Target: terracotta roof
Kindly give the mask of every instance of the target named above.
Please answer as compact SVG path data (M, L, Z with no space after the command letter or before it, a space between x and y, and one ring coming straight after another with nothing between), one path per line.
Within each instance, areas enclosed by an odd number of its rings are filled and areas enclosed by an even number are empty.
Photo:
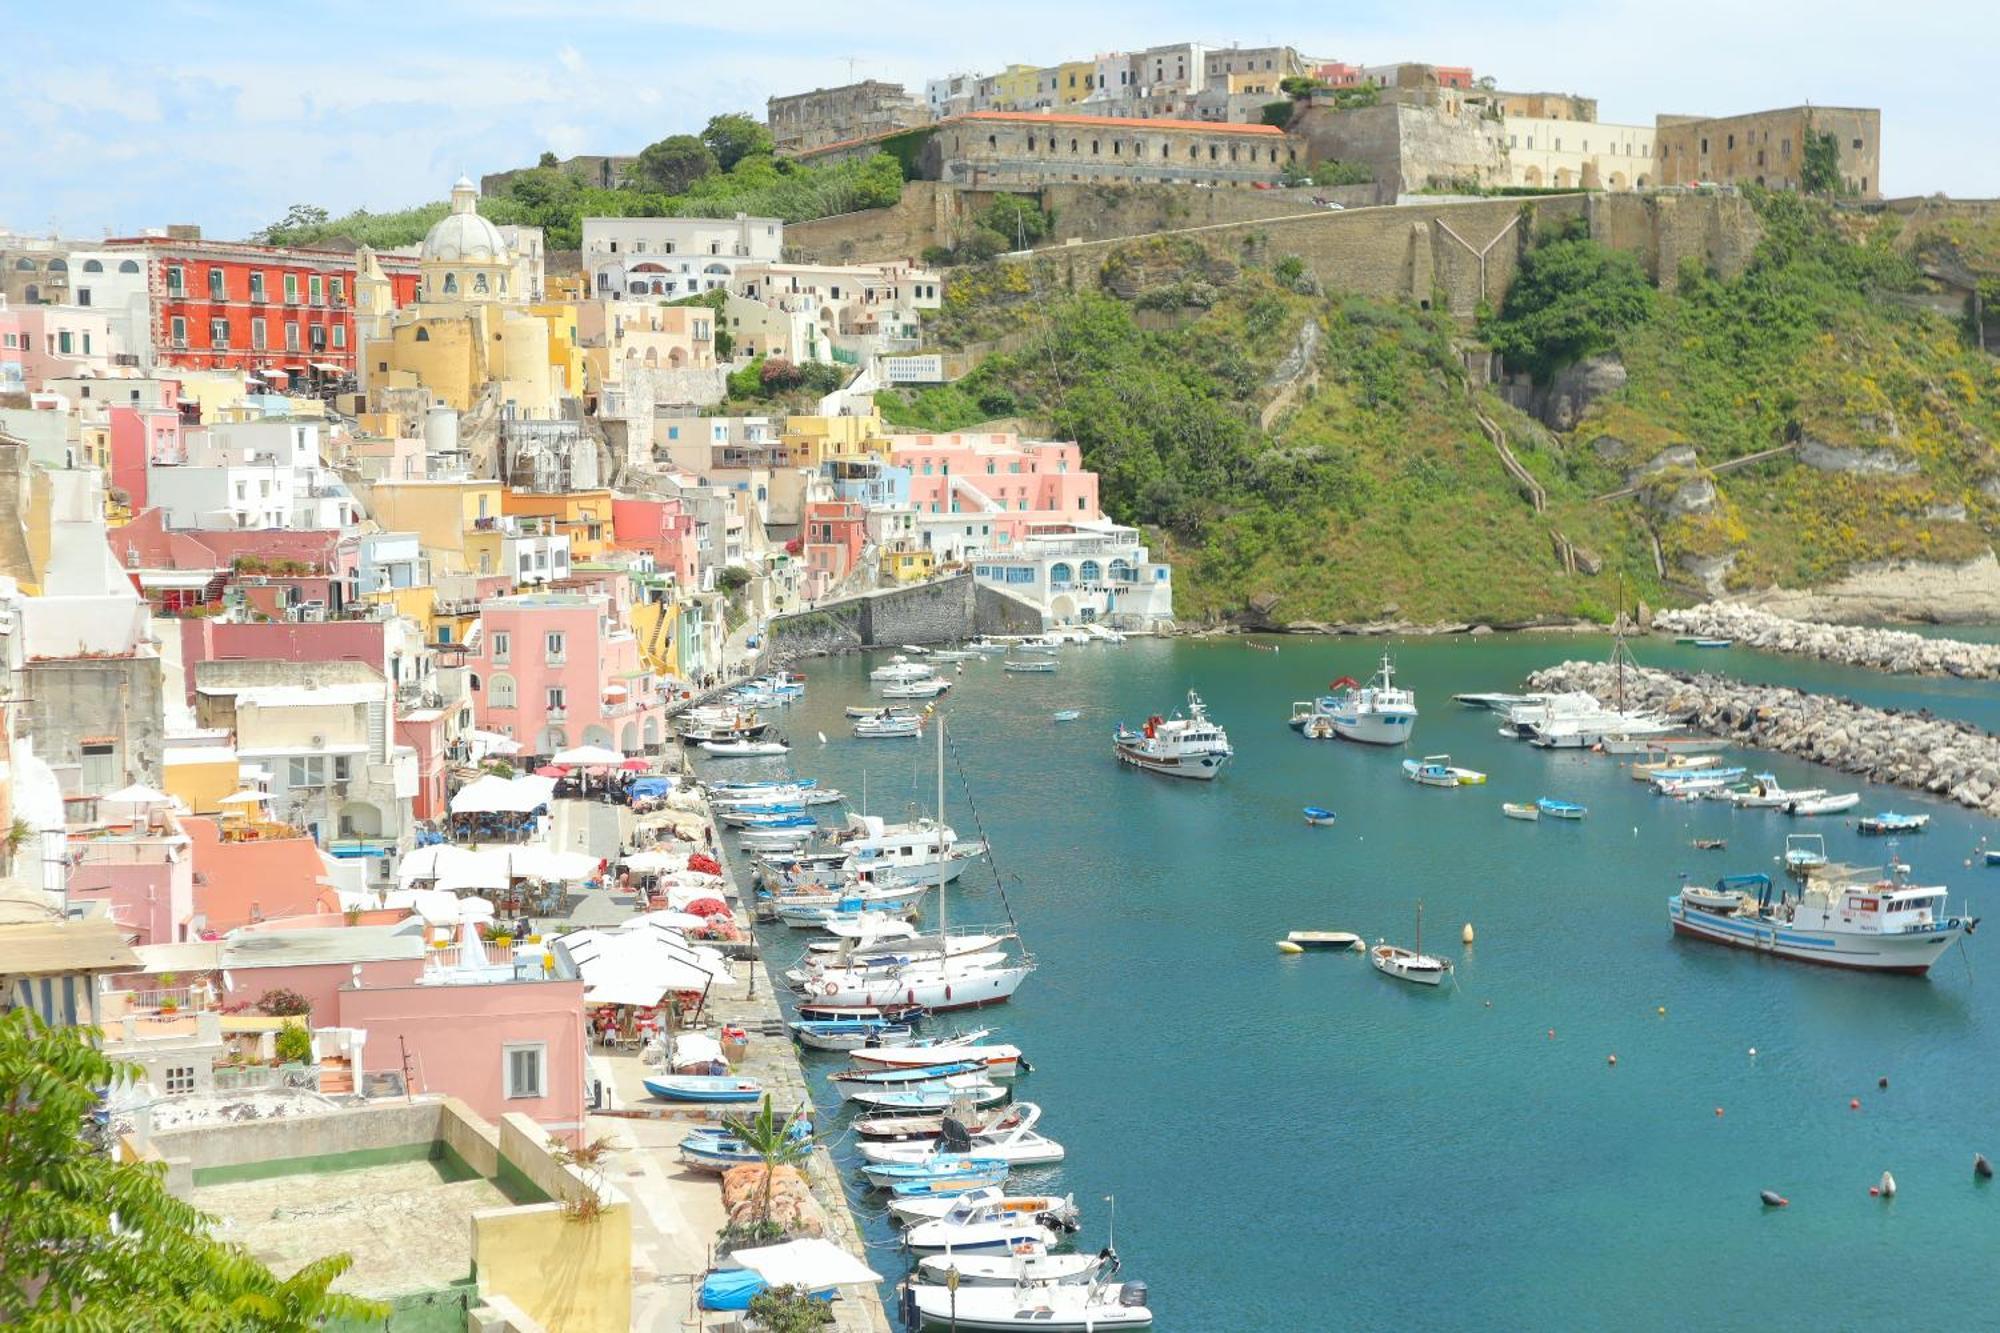
M1261 137L1283 137L1283 131L1273 126L1185 120L1092 116L1028 112L990 111L970 112L953 120L1028 121L1123 128L1139 132L1149 129L1180 130L1251 135Z

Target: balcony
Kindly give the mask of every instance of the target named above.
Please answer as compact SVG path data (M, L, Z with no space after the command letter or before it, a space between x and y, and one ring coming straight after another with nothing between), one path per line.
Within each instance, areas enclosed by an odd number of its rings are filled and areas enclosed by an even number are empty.
M545 720L549 722L567 722L567 711L565 706L551 706L545 710Z

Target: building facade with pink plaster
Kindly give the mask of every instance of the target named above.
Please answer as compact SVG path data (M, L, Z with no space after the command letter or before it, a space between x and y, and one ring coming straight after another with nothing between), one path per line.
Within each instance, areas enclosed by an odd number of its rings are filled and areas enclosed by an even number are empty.
M27 390L35 391L49 380L76 375L105 376L111 371L114 350L107 315L85 307L54 305L29 305L16 309L18 323L16 331Z
M853 570L860 558L866 539L866 512L863 505L856 501L824 500L807 502L802 530L802 558L806 567L805 596L819 598Z
M613 618L611 599L603 594L551 592L499 597L482 603L480 638L468 661L477 727L519 740L530 754L541 757L577 745L597 745L632 753L658 745L665 731L665 699L656 678L643 667L636 637Z
M0 295L0 392L16 393L28 391L26 376L26 357L28 349L22 342L23 336L19 309L9 305L4 295Z
M194 869L191 841L171 815L156 815L149 826L74 834L69 842L70 862L65 892L73 903L103 902L111 917L136 945L173 943L189 938L195 913Z
M124 491L135 514L147 507L147 483L149 466L154 463L170 464L185 461L185 442L182 436L182 419L179 407L141 405L115 405L108 410L111 485Z
M1088 521L1099 517L1098 477L1082 467L1080 448L1076 443L1024 441L1012 433L956 433L891 437L891 462L910 469L910 501L923 513L981 512L1032 515L1038 520Z
M620 549L651 553L656 571L674 580L681 587L691 589L698 587L698 543L695 518L679 498L614 498L612 508L615 545Z

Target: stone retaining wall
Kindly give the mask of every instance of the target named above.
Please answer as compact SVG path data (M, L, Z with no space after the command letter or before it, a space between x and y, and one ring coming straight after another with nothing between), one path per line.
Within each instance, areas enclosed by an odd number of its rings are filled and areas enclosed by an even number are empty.
M768 627L769 652L774 660L790 660L806 656L880 646L950 644L984 635L1040 634L1045 624L1038 608L997 589L979 585L969 573L928 582L878 590L772 620Z
M1685 609L1663 611L1654 616L1654 628L1668 633L1730 639L1750 647L1897 673L1954 676L1970 679L2000 679L2000 644L1982 644L1928 637L1904 631L1793 620L1736 603L1709 603Z
M1658 712L1700 732L1810 760L1873 781L1941 794L1990 815L2000 816L2000 739L1971 725L1901 711L1871 708L1845 699L1809 694L1788 687L1756 686L1710 674L1690 675L1629 667L1623 675L1626 707ZM1572 661L1530 674L1526 688L1541 691L1585 690L1608 703L1617 693L1617 673L1609 663Z

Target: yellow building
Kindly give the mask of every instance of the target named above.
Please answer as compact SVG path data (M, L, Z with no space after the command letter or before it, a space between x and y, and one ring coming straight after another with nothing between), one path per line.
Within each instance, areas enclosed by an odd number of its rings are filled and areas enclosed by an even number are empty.
M854 458L872 454L887 458L892 447L879 416L872 413L865 416L790 416L780 438L786 449L792 466L816 469L832 458Z
M519 518L548 520L556 533L569 536L571 567L597 559L614 549L611 490L607 489L562 493L533 492L509 489L502 495L502 513Z
M585 362L578 333L579 318L576 303L557 301L530 305L529 312L549 325L549 353L554 389L564 396L581 397L584 391L585 379Z
M221 801L241 788L238 755L234 749L217 746L169 749L162 756L162 788L166 794L180 800L192 814L213 815L241 808L221 805Z
M1010 64L1005 70L992 76L992 101L995 109L1027 110L1035 107L1039 93L1040 68L1032 65Z
M935 571L935 555L929 549L884 551L880 557L883 576L897 582L913 582L931 577Z
M409 587L385 589L362 593L362 600L373 604L393 606L395 615L414 621L421 626L425 643L437 641L437 599L435 589L427 584Z
M481 529L497 529L504 510L502 484L496 480L416 480L379 481L370 489L369 502L373 516L385 531L416 533L435 574L472 572L480 568L474 554L474 542L490 535L497 542L499 533ZM499 568L497 553L490 568Z
M1053 101L1059 106L1079 102L1090 96L1094 88L1097 64L1094 60L1063 62L1055 67L1056 88Z

